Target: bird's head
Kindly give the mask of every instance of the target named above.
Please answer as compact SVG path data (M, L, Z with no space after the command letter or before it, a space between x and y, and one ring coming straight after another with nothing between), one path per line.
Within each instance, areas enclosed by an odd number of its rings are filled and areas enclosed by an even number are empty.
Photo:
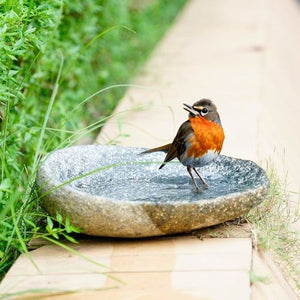
M219 114L218 114L216 105L210 100L208 99L202 99L197 101L191 106L187 104L182 104L184 105L184 109L189 112L189 116L191 117L195 117L200 116L210 121L217 122L220 126L221 124Z

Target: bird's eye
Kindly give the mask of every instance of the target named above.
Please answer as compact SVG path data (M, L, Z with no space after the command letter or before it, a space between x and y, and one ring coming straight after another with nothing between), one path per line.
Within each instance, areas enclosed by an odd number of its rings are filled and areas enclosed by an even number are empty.
M208 109L207 108L203 108L200 112L201 116L203 116L207 114L208 113Z

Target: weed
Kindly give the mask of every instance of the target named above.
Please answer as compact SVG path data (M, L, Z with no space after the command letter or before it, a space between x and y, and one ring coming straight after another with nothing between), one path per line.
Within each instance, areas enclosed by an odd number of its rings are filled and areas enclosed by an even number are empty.
M270 180L270 190L268 195L263 203L257 207L251 210L246 219L250 224L252 228L252 234L254 238L255 246L263 250L268 250L270 251L281 268L286 274L288 279L292 281L297 285L300 273L299 266L300 266L299 255L300 251L299 234L293 227L293 224L299 220L299 216L297 210L290 209L290 195L285 189L285 184L278 179L274 167L268 167L268 173Z
M259 282L263 283L268 284L272 281L269 280L271 279L266 276L263 276L257 275L252 269L249 274L251 284L256 283L254 282Z

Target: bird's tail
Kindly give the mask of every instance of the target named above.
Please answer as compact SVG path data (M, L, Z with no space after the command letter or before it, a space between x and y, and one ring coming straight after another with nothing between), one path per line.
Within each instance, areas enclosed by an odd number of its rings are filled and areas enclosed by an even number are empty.
M147 154L149 153L161 151L167 153L171 147L171 144L168 144L155 148L150 149L142 152L141 154Z

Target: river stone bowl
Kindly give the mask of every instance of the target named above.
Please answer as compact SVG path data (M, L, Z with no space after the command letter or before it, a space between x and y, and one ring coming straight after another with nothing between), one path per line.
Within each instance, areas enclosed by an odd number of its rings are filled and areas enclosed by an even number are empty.
M126 237L131 238L137 237L156 236L190 231L213 225L240 217L263 200L269 190L269 181L263 169L251 161L222 156L216 159L212 164L198 169L203 178L207 181L209 188L197 193L185 167L178 162L168 163L162 170L158 169L166 154L161 152L139 155L144 149L139 148L101 145L86 145L66 148L50 153L40 165L38 175L38 184L42 203L49 213L54 217L58 211L64 218L69 217L72 224L81 228L83 233L96 236Z

